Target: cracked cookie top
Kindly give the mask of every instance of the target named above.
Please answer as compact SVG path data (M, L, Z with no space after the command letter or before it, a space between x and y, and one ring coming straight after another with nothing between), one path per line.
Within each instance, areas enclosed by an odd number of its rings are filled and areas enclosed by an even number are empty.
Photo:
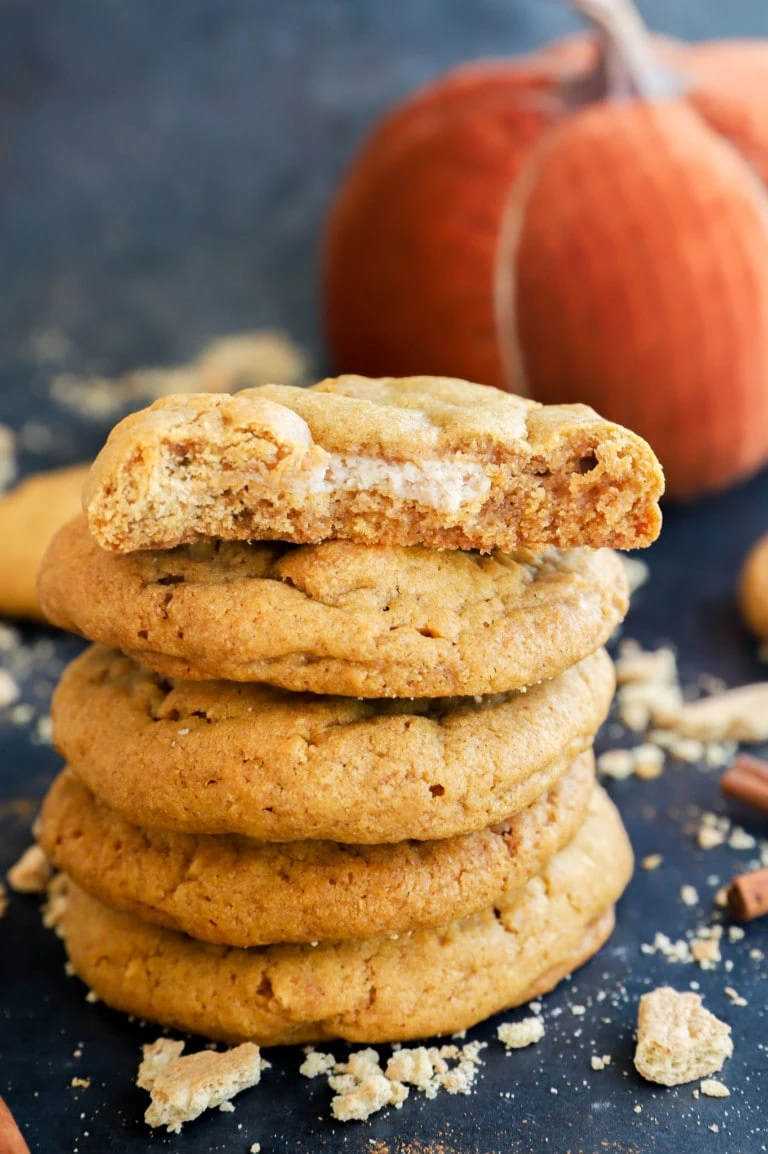
M269 543L205 542L169 550L116 555L100 548L80 516L56 535L41 566L39 592L43 609L53 623L133 655L142 665L173 678L268 682L292 690L366 697L454 696L504 692L553 677L602 645L626 612L628 593L623 567L613 551L584 549L490 554L388 546L368 547L338 540L308 547Z

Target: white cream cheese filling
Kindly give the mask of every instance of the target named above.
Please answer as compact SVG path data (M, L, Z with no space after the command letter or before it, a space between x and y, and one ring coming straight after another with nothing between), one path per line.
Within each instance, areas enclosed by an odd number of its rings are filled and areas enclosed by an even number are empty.
M445 513L454 513L462 507L484 502L490 493L491 482L479 462L433 459L420 462L388 462L379 458L353 454L329 453L325 461L318 461L304 477L285 479L285 489L298 495L307 493L320 495L341 492L373 492L401 500L409 500Z

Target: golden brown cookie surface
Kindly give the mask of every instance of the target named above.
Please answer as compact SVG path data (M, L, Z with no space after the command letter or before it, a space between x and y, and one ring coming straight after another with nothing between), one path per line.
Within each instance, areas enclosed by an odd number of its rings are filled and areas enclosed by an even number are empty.
M612 908L631 875L632 855L620 818L604 792L597 788L587 820L571 843L551 860L543 875L530 880L512 905L495 913L492 909L443 926L398 937L299 945L282 945L246 950L210 945L115 912L73 887L62 925L67 950L75 970L107 1004L144 1018L229 1041L251 1040L264 1045L313 1041L340 1036L357 1042L393 1041L463 1030L491 1014L542 993L599 947L612 928Z
M335 541L316 546L208 542L167 551L117 555L100 549L79 517L63 528L54 539L41 568L39 591L44 610L54 623L129 653L145 666L169 677L268 682L292 690L366 697L448 696L503 692L553 677L602 645L627 609L627 586L622 565L613 551L581 549L533 554L480 554L419 548L370 547Z
M575 835L585 816L594 784L594 759L591 752L580 755L551 791L505 824L451 839L372 846L346 846L327 841L265 843L239 837L150 833L133 826L96 799L69 770L59 775L49 792L42 809L40 841L49 859L82 887L108 905L206 941L242 946L361 937L400 933L453 920L511 900L517 890Z
M658 533L663 475L653 453L642 439L581 405L548 406L465 381L430 377L372 379L347 375L307 389L271 384L227 397L196 395L168 397L119 423L94 466L85 499L91 530L103 547L123 552L170 547L207 538L231 540L278 539L302 544L342 538L364 543L490 550L584 545L629 548L649 544Z
M601 650L553 680L522 691L482 699L363 700L291 694L271 687L248 683L164 681L113 650L95 645L75 660L64 673L52 703L54 742L74 771L98 797L133 824L150 829L195 833L240 834L266 841L319 839L368 844L449 837L474 831L511 817L552 786L577 754L588 747L608 711L614 685L613 663Z

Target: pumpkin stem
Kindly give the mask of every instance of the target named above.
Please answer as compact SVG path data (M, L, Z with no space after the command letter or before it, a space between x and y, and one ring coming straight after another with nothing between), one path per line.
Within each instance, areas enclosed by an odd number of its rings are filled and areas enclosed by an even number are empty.
M648 31L632 0L566 0L572 7L595 27L600 41L600 50L596 74L590 78L592 82L583 86L583 93L594 99L626 99L630 98L665 99L679 94L683 87L680 78L658 59Z

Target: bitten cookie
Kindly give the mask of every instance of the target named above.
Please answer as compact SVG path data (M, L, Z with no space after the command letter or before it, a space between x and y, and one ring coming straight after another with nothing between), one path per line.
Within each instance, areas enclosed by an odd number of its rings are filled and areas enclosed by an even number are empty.
M95 463L85 498L90 530L103 547L123 552L170 547L207 538L234 540L279 539L301 544L342 538L366 544L394 544L482 550L584 546L632 548L649 544L658 535L663 474L650 448L639 436L604 420L584 405L547 406L487 387L445 378L370 379L347 375L306 389L270 384L229 397L192 396L167 398L119 423Z
M511 900L519 888L544 868L551 857L570 841L585 818L594 784L594 758L591 752L582 754L549 792L506 823L453 839L372 846L347 846L327 841L265 843L239 837L150 833L133 826L96 799L69 770L59 775L46 797L41 814L40 843L54 865L107 905L205 941L241 946L387 935L443 923Z
M597 789L588 818L572 842L551 860L543 875L530 880L512 905L404 936L302 945L282 945L245 950L206 944L109 909L73 885L61 927L69 957L78 975L109 1005L142 1018L232 1042L250 1039L262 1045L305 1042L341 1037L357 1042L395 1041L463 1030L493 1013L543 993L598 949L613 928L612 908L631 875L632 855L620 818L603 791Z
M291 690L367 697L468 695L503 692L555 676L603 644L627 610L628 592L623 567L613 551L584 549L485 556L475 553L328 542L318 546L286 546L281 544L205 543L173 550L122 555L102 551L88 532L84 517L65 525L51 544L41 569L39 591L44 610L53 623L129 653L145 666L169 677L269 682Z
M505 820L531 803L558 780L575 756L590 745L608 710L614 686L613 666L607 654L600 650L554 679L523 691L480 699L363 700L292 694L263 685L225 682L170 682L146 671L118 652L94 645L69 665L55 691L52 707L54 743L90 790L134 825L150 829L193 833L240 834L267 841L318 839L367 844L452 837Z
M55 532L80 511L82 490L89 471L89 464L80 464L27 476L12 490L0 498L0 614L45 620L37 598L37 575L41 560Z

